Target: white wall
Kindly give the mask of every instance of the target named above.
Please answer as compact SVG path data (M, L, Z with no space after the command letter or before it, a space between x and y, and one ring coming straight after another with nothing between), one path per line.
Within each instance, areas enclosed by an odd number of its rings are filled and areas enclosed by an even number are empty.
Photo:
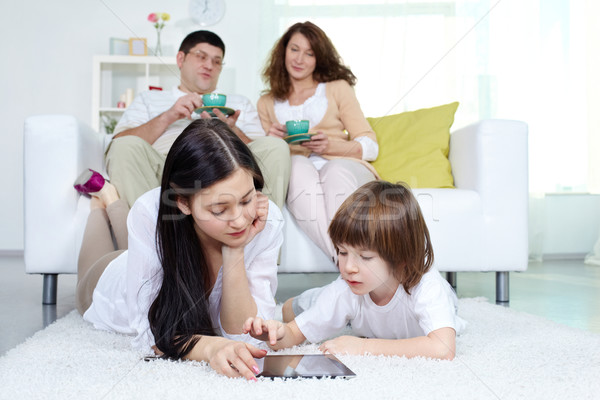
M578 194L550 194L545 196L544 213L544 235L542 253L545 258L556 258L584 256L591 251L600 233L600 195Z
M105 0L97 1L63 0L46 1L38 0L3 2L2 39L0 43L0 74L2 93L0 97L0 118L3 128L0 133L0 251L23 250L22 133L24 120L29 115L52 113L72 114L86 123L91 123L91 99L92 55L109 53L109 37L127 38L135 36L146 37L150 46L154 45L156 38L154 27L145 19L150 12L169 12L171 17L161 35L164 50L171 49L173 55L186 34L201 27L193 24L188 15L189 0L172 1L148 0ZM235 68L235 90L255 102L262 87L259 77L265 54L259 54L259 33L262 28L260 1L226 0L226 15L219 23L208 28L220 35L226 44L226 61L228 68ZM43 199L39 199L42 208Z

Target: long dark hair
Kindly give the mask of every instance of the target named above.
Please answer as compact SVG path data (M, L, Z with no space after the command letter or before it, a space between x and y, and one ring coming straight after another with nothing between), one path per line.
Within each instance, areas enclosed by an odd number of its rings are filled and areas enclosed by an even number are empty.
M348 67L344 65L341 58L330 39L320 27L306 20L306 22L293 24L276 43L271 52L270 57L263 71L263 80L268 87L265 92L273 95L274 99L283 100L289 95L291 88L291 82L285 65L286 49L291 37L296 33L302 34L308 41L315 56L316 64L313 74L313 79L318 82L328 82L341 79L347 81L350 86L354 86L356 82L356 77Z
M346 199L336 213L329 227L329 234L337 252L339 244L364 248L377 252L382 259L388 263L394 275L403 286L406 293L410 295L410 291L430 268L434 260L434 255L428 229L417 201L409 188L402 184L395 184L381 180L370 182L362 186Z
M259 167L248 147L223 122L216 119L200 119L191 123L174 142L166 158L161 185L161 196L158 213L156 232L156 244L163 274L162 285L158 294L150 308L148 318L158 348L166 357L179 359L186 356L198 341L201 335L216 335L208 310L208 297L211 291L207 261L194 226L193 216L182 214L177 205L177 199L184 197L190 202L192 195L228 177L239 168L245 169L253 176L255 189L261 190L264 183Z

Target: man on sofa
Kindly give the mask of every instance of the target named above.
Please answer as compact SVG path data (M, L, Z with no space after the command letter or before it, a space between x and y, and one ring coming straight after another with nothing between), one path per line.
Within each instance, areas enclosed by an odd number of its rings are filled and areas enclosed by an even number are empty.
M137 95L115 128L115 135L105 153L105 160L110 181L131 207L137 198L147 191L160 185L165 158L173 142L191 121L193 111L202 106L202 94L215 92L223 64L225 45L219 36L209 31L201 30L190 33L182 42L177 55L177 63L180 70L180 86L165 91L153 90L143 92ZM289 146L282 140L264 135L256 109L245 96L228 94L226 106L236 111L228 117L218 109L213 110L216 117L227 123L232 130L247 144L256 158L265 179L264 193L282 209L285 202L290 172L290 161ZM208 112L202 111L201 118L211 118Z

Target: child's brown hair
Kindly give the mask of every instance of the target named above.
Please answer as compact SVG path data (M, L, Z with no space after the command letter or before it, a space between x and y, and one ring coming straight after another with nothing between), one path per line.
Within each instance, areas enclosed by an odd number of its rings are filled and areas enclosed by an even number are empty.
M362 186L346 199L336 213L329 227L329 234L336 249L339 253L338 245L344 244L377 252L382 259L388 263L394 274L408 294L430 268L434 258L433 251L428 230L417 201L410 190L402 184L395 184L384 181L372 181Z

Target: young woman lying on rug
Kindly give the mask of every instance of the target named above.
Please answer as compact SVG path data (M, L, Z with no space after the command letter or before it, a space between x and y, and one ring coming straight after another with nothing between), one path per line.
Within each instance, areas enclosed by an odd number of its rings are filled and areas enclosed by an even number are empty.
M97 328L136 336L132 342L136 348L168 357L207 361L214 370L230 377L243 377L254 380L259 370L253 357L262 357L267 353L249 343L261 343L241 331L242 324L249 317L273 318L276 306L274 296L277 286L277 259L282 240L282 217L278 208L262 194L263 180L260 169L248 147L221 120L201 119L190 124L174 143L166 158L161 187L151 190L138 199L129 213L126 227L127 204L117 196L113 186L107 182L93 195L92 206L80 253L76 302L83 317ZM114 251L110 233L111 225L119 246L126 246L122 233L129 231L127 251Z
M373 181L362 186L343 203L330 224L329 233L338 253L339 278L327 286L309 290L284 303L284 323L273 320L266 321L259 317L250 317L244 324L243 330L258 339L266 341L273 350L297 345L307 340L313 343L320 342L337 334L350 322L354 336L341 336L324 342L320 347L320 351L332 353L399 355L409 357L419 356L452 360L455 353L455 336L465 324L456 314L457 298L451 287L432 266L433 252L427 228L416 200L407 187L382 181Z

